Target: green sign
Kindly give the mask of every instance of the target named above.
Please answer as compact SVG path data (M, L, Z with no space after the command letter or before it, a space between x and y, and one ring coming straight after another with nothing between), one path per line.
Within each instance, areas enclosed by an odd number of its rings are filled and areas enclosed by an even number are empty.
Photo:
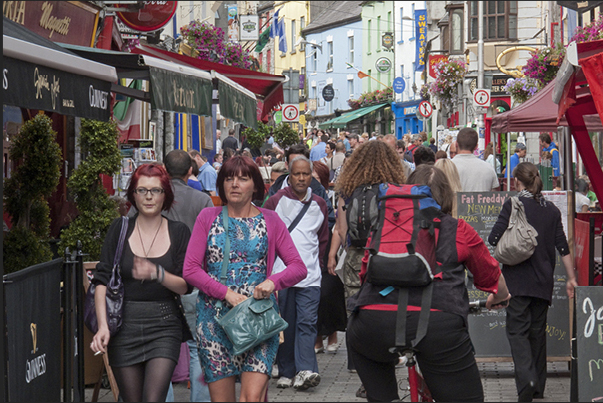
M390 71L392 67L392 63L391 60L386 57L382 57L376 60L375 66L377 70L378 71L382 73L386 73Z
M224 82L220 80L218 82L218 95L221 115L252 128L257 129L257 100Z
M280 124L282 121L282 111L276 111L274 115L274 119L276 124Z
M188 75L179 74L165 70L149 67L150 71L151 93L151 101L153 109L208 116L212 116L212 95L213 85L211 81L200 77Z

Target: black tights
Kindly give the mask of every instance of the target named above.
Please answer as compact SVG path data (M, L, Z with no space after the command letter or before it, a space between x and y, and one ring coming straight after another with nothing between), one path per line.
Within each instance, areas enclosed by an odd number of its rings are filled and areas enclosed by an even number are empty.
M166 358L155 358L146 362L126 367L116 367L112 368L118 385L121 397L124 402L165 402L171 380L176 364L173 360Z

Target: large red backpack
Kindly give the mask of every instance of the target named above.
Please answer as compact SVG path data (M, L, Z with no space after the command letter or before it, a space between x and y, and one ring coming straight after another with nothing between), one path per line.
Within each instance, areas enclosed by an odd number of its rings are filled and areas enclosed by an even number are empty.
M377 224L373 226L366 246L370 253L364 281L376 286L383 286L382 295L398 288L398 310L396 330L396 344L393 350L401 351L406 349L406 315L408 303L408 292L410 287L421 289L421 309L416 337L412 342L413 349L426 334L431 306L432 282L437 269L436 258L436 232L439 228L439 220L435 219L441 214L438 204L432 199L430 190L428 186L383 184L379 188L379 218Z

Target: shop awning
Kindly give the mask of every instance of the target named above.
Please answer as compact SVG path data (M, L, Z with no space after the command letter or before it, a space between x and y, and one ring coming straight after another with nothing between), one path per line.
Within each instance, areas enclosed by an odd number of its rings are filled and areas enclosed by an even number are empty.
M552 97L555 87L557 78L555 79L538 92L531 98L527 101L509 111L495 115L492 119L491 131L497 133L520 132L556 132L559 126L569 126L564 116L557 124L557 112L558 106L553 101ZM603 126L598 115L589 115L584 118L589 131L603 131Z
M117 71L118 78L142 79L150 81L150 92L141 91L115 84L111 87L111 91L151 103L153 108L168 111L208 116L212 116L212 94L213 86L211 74L205 71L150 56L94 48L90 48L67 44L59 44L63 47L87 59L113 66Z
M335 128L346 128L348 123L360 118L369 113L379 109L388 105L388 103L383 103L385 104L380 104L362 108L343 114L340 116L330 120L319 124L320 129Z
M214 71L219 74L223 75L255 94L262 103L262 110L257 113L260 119L267 122L271 111L277 106L284 102L283 91L283 84L286 80L285 76L268 74L198 59L184 55L147 45L139 45L131 51L135 53L152 56L187 65L206 71Z
M67 115L106 121L110 119L110 99L109 94L112 83L117 81L118 77L114 67L85 59L34 33L20 25L4 17L3 22L3 103L30 109L38 109Z

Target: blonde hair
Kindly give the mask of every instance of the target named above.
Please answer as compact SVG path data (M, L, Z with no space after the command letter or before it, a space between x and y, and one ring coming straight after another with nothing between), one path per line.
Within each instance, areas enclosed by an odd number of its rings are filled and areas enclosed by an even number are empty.
M460 182L460 178L457 167L454 162L450 159L446 158L442 158L437 160L434 165L436 167L443 171L447 178L451 188L453 192L462 192L462 187Z
M355 189L359 186L386 183L404 184L406 180L404 173L404 169L399 156L392 147L381 141L369 141L360 145L346 160L337 181L335 189L338 192L344 197L350 197Z

